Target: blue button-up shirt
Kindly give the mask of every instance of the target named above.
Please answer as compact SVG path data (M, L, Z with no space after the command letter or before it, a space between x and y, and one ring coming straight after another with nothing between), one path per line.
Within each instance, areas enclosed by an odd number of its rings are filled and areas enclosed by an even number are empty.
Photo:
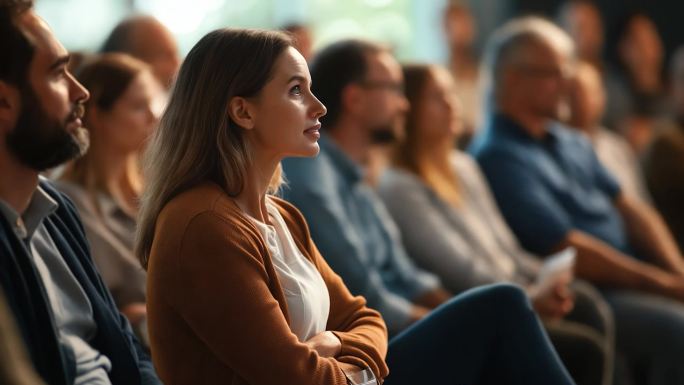
M479 163L486 176L503 215L525 248L544 255L564 239L570 230L576 229L587 233L626 253L631 254L623 221L614 203L620 192L620 188L614 177L601 165L588 139L581 134L558 123L549 124L545 138L536 139L531 136L516 122L502 115L493 115L485 128L475 140L470 150Z
M364 183L362 170L331 141L324 137L320 139L321 152L317 158L288 158L283 163L287 184L283 192L284 197L300 209L308 221L313 239L325 259L342 278L352 293L364 296L369 306L378 310L384 318L391 333L395 333L407 326L412 306L411 301L422 294L437 287L439 283L435 276L420 270L410 261L401 241L398 230L376 193Z

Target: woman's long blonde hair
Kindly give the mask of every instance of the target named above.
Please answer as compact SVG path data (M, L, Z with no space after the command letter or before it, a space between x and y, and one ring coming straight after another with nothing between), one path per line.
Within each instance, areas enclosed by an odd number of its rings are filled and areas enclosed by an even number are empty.
M392 162L394 166L410 172L417 176L443 200L455 206L460 206L462 199L459 181L455 173L450 168L446 171L443 167L439 167L426 161L422 155L425 150L421 139L422 135L418 126L419 114L419 107L424 99L425 87L433 76L434 66L425 64L411 64L403 66L403 70L405 85L405 95L411 106L405 120L404 136L394 149L392 156ZM445 153L444 164L440 166L448 166L448 158ZM449 124L446 122L434 122L438 124Z
M135 252L143 267L147 268L149 255L153 240L157 218L163 208L173 197L204 181L212 181L218 184L231 196L237 196L244 189L244 179L252 158L244 130L231 120L227 112L228 103L235 96L249 97L256 96L270 79L273 65L280 54L292 44L291 39L281 32L254 30L222 29L208 33L192 48L181 67L166 110L150 144L144 160L144 172L146 187L142 197L139 215ZM280 167L271 180L271 190L277 190L281 182Z

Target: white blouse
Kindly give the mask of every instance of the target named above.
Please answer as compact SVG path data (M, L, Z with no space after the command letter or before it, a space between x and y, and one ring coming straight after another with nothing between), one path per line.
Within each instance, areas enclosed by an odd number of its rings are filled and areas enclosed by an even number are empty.
M264 238L271 254L274 266L285 295L289 312L291 329L301 342L305 341L326 330L330 307L329 292L319 272L311 261L306 258L297 247L286 224L276 207L267 196L266 205L270 220L273 225L268 225L254 218L250 217Z

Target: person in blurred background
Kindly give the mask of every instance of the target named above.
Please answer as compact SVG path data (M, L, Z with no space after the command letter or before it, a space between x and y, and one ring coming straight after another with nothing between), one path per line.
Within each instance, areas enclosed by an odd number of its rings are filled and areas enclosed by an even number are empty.
M502 218L477 163L467 154L453 148L454 140L462 133L461 108L453 94L455 85L447 70L435 65L410 65L404 67L405 93L411 107L406 118L405 135L395 148L393 166L381 176L378 191L399 228L409 256L421 267L435 274L451 292L460 293L476 286L500 282L512 282L525 287L535 309L543 320L550 337L563 361L578 384L611 384L612 372L613 336L612 313L598 292L586 283L577 283L570 288L571 276L560 276L543 288L534 284L540 269L539 258L524 251Z
M282 30L292 36L294 47L300 52L307 62L310 62L313 55L313 34L309 26L301 23L290 23L281 28Z
M664 53L663 45L656 25L648 15L642 12L633 12L627 14L618 21L613 33L615 42L612 52L613 63L606 77L607 93L607 107L604 119L606 127L619 131L628 141L639 158L642 154L652 139L658 120L666 114L668 106L662 76Z
M143 180L137 164L138 156L155 128L158 119L153 110L153 103L162 89L146 63L125 54L109 53L92 59L79 70L76 78L91 92L83 122L90 135L90 147L88 152L68 166L56 186L74 201L82 219L95 263L120 310L126 315L142 341L146 343L145 273L133 252L138 202L143 186Z
M301 210L311 225L312 237L332 268L342 276L352 293L366 297L370 307L377 309L383 315L391 336L395 335L425 316L434 308L453 296L441 286L436 276L416 267L409 259L399 237L397 229L376 193L364 182L364 169L367 164L372 144L392 142L401 128L400 123L409 106L402 92L403 82L401 68L386 47L371 42L356 40L344 40L327 47L317 55L311 66L312 86L314 93L327 105L328 113L322 120L325 134L320 138L321 154L315 158L288 158L282 163L289 184L283 191L283 196Z
M684 352L684 259L662 220L651 207L625 194L612 175L602 166L589 141L585 136L558 123L572 73L573 42L561 29L544 19L531 17L513 20L499 29L488 42L485 60L490 87L488 91L490 107L487 126L475 140L471 149L487 179L505 219L524 247L540 256L572 245L577 251L576 275L598 285L613 310L616 327L616 347L626 355L632 368L638 368L647 378L649 384L679 384L684 382L684 370L679 359Z
M654 204L658 208L678 242L680 249L684 249L684 93L684 47L680 47L675 53L673 57L670 70L672 107L673 111L672 116L656 134L652 144L647 151L644 162L647 185L653 197Z
M645 202L650 202L650 197L647 191L640 164L633 150L624 137L601 126L601 118L605 109L605 92L600 74L596 68L587 62L580 61L577 65L573 76L570 81L569 101L570 113L567 122L569 127L578 129L589 137L601 163L614 175L625 194Z
M463 105L463 134L459 138L459 147L466 147L473 135L475 130L479 125L482 112L481 108L478 76L479 72L479 62L476 56L474 44L477 36L477 23L468 6L464 0L449 0L443 13L443 26L449 50L449 67L457 86L454 91Z
M67 70L68 52L56 39L45 22L35 14L30 0L0 0L0 126L0 266L0 283L36 372L49 384L70 384L155 385L160 384L148 355L135 336L126 318L120 314L94 265L82 224L72 202L39 173L82 155L89 146L88 133L82 125L84 106L90 94Z
M171 87L181 62L176 41L172 33L160 22L155 17L144 15L136 15L121 21L111 32L100 49L101 53L116 52L126 53L149 64L158 81L167 89Z
M594 66L598 71L603 72L604 68L603 48L605 39L603 22L600 11L593 0L568 0L561 4L558 11L557 20L560 26L568 33L575 43L577 58Z

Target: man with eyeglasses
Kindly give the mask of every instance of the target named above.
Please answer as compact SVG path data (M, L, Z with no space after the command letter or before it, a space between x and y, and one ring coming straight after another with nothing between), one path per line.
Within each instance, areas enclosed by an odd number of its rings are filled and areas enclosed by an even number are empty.
M626 196L613 176L601 165L588 139L558 122L567 111L565 103L574 55L573 43L563 31L544 19L530 17L512 21L494 33L485 50L484 64L489 101L487 123L472 145L471 150L486 176L502 213L523 246L541 256L572 245L577 251L576 275L598 285L614 311L617 347L651 384L684 384L684 367L680 363L684 350L684 259L660 217L651 207Z
M391 334L396 334L424 316L433 308L450 298L451 294L444 290L435 276L419 269L410 261L401 243L397 229L379 198L364 180L372 145L393 140L401 131L404 116L409 106L403 94L403 77L400 65L386 48L370 42L355 40L345 40L323 49L314 59L311 66L312 92L327 106L328 114L322 118L323 134L319 142L322 150L317 158L286 159L283 164L288 183L283 195L302 211L310 224L313 239L330 265L343 279L353 294L365 296L370 306L381 312Z

